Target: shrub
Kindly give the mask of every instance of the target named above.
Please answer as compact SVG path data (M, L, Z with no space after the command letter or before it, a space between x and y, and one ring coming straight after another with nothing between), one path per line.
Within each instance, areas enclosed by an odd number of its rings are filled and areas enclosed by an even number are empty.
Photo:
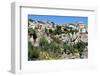
M33 32L33 38L35 42L37 38L37 36L36 31L34 29Z
M66 43L63 44L63 50L64 48L63 52L66 52L64 53L68 52L69 48L69 45Z
M33 29L32 28L28 28L28 34L33 34Z
M80 55L80 58L82 54L85 48L85 47L89 44L82 41L81 41L74 45L74 48L77 49Z
M49 33L52 34L53 32L53 30L51 29L49 29Z
M52 52L56 53L60 53L61 51L61 46L55 42L51 42L49 48L51 51Z
M60 39L53 36L50 37L54 40L52 41L56 42L58 45L59 43L60 45L61 41Z
M48 60L52 59L49 54L49 53L45 51L41 51L39 55L39 59L41 60L45 60L45 59L47 60L50 59Z
M48 50L49 46L48 40L43 36L44 37L41 37L39 42L40 48L45 49L43 50Z
M62 33L61 26L57 26L56 25L55 34L59 34L58 35Z
M40 49L36 47L33 47L31 43L29 41L28 44L28 60L35 60L39 58Z

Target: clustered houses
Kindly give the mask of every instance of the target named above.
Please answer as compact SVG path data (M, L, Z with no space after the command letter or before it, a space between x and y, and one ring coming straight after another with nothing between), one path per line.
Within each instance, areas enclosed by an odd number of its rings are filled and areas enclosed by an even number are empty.
M41 30L45 29L45 28L54 30L55 29L57 25L55 24L54 26L52 23L39 21L29 21L29 28L31 28L35 29L36 28ZM60 29L64 30L62 29L66 27L71 27L73 29L79 30L80 33L87 33L88 32L87 28L89 27L85 26L85 24L81 23L73 24L75 23L71 24L73 23L69 23L69 24L60 25L63 27ZM59 25L58 24L58 26L59 26Z
M52 24L53 23L39 21L36 21L32 22L34 21L29 21L29 28L31 28L35 29L36 28L41 30L45 28L46 27L48 29L52 29L56 27Z
M89 30L87 30L87 26L85 24L81 23L74 24L70 23L71 24L65 24L65 26L70 27L73 29L75 29L79 31L81 33L85 33Z
M70 30L69 28L73 29L71 30L76 30L79 32L75 33L74 31L73 36L70 32L69 35L64 33L63 33L59 35L55 35L56 38L60 38L58 39L64 42L71 42L71 39L73 41L74 39L76 44L79 40L83 40L81 41L86 42L88 41L88 36L87 35L88 31L87 28L88 28L85 24L81 23L74 23L76 24L72 23L69 23L61 25L54 24L53 22L49 22L35 21L31 21L29 20L28 24L28 28L37 29L38 30L37 34L38 32L38 38L39 36L40 38L41 34L42 36L45 31L45 27L47 29L50 29L55 30L56 28L56 26L61 26L61 30L64 31L64 28L66 28ZM51 39L49 38L51 37L47 38L47 39Z

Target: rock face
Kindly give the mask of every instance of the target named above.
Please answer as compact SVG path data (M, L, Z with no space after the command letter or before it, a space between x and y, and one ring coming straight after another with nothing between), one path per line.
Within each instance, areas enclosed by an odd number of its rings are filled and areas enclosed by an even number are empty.
M67 43L67 44L72 46L76 44L81 41L85 43L88 43L88 37L87 28L86 26L82 24L83 25L79 24L65 24L60 26L62 27L58 28L56 27L60 25L58 25L46 22L37 21L33 22L29 21L29 27L28 25L29 30L31 27L34 31L35 29L35 32L37 36L36 40L33 39L34 35L30 36L31 34L32 33L27 33L29 34L29 38L28 39L30 43L31 41L31 44L35 47L39 47L40 38L43 36L47 39L48 43L50 43L54 41L55 38L55 42L57 40L62 44ZM86 45L82 52L81 56L80 57L80 53L76 53L76 51L74 54L70 53L70 54L63 53L61 57L61 59L75 59L84 58L88 58L88 50L87 46L89 45ZM62 47L64 46L60 45L63 46L60 48L64 49ZM55 30L60 29L57 31Z

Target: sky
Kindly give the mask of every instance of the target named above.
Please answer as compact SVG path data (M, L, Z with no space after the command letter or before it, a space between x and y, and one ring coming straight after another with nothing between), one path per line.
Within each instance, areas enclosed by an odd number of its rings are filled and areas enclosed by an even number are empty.
M57 23L55 24L59 24L72 23L81 23L79 22L86 24L84 25L88 25L88 17L76 16L60 16L46 15L28 15L28 19L31 19L37 21L49 21Z

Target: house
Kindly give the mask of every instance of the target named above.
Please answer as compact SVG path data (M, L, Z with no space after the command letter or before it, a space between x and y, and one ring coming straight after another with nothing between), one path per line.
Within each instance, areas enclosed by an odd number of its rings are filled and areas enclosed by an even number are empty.
M87 32L87 28L85 24L81 23L79 23L79 32L82 33L86 33Z

